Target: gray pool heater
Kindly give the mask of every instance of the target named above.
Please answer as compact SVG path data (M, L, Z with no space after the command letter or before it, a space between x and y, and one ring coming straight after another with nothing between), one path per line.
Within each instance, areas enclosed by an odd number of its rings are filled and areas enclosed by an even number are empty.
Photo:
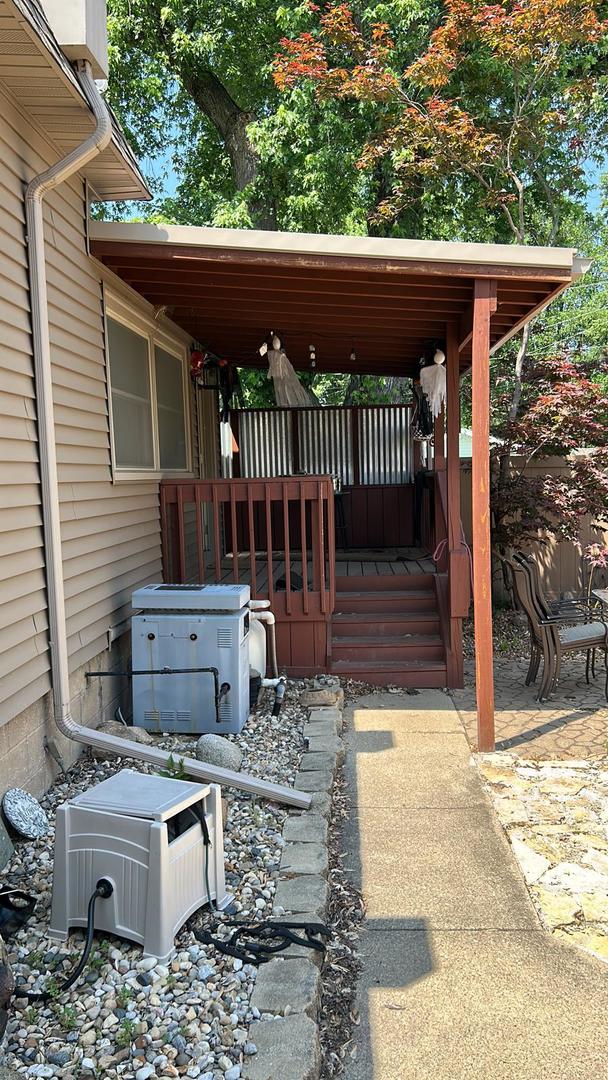
M153 584L134 591L132 598L134 613L132 620L133 724L151 731L189 734L210 733L239 733L249 717L249 613L250 588L246 585L187 585Z

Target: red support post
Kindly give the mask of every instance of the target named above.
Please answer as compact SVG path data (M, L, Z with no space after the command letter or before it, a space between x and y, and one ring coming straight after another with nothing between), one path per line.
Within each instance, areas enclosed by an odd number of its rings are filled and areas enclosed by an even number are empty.
M490 348L490 317L496 309L496 282L486 279L476 279L474 297L472 339L472 510L476 679L478 748L482 752L492 751L495 745L492 617L489 438Z

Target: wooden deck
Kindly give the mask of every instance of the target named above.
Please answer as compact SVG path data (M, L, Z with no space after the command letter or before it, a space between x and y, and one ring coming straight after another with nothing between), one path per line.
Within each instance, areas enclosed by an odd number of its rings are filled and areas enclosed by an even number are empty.
M427 574L436 572L435 563L423 549L409 547L384 549L349 549L336 551L336 574L340 577L379 577ZM267 554L260 552L256 554L256 581L258 593L268 592ZM285 589L286 577L286 567L284 559L276 558L273 562L273 580L274 590L279 592ZM251 562L249 552L239 552L238 576L241 583L252 584ZM292 591L297 592L302 590L302 560L293 557L290 561L290 586ZM229 584L235 580L233 558L229 555L223 558L221 583ZM308 565L308 587L312 590L312 564Z

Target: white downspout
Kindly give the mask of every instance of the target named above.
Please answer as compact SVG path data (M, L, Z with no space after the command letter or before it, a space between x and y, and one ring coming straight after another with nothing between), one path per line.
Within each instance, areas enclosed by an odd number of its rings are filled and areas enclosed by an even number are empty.
M89 61L78 61L77 68L80 83L96 119L96 128L92 135L57 163L33 178L26 188L25 201L33 349L46 569L47 600L49 619L53 705L55 721L62 735L89 746L166 768L169 754L76 724L71 714L67 636L60 524L60 509L56 451L44 236L43 204L44 196L70 177L106 148L112 137L111 118L93 77ZM223 784L305 809L311 805L311 796L281 785L266 783L247 775L211 766L187 757L183 762L184 770L198 780Z

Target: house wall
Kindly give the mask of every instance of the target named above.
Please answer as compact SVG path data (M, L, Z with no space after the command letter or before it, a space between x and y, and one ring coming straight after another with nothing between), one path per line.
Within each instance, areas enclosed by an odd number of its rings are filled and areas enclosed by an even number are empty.
M158 480L112 482L104 342L102 269L86 252L84 187L77 176L52 193L45 205L45 235L68 637L74 696L74 715L92 723L113 713L125 685L116 679L85 681L82 672L91 667L121 667L129 644L122 638L108 651L108 629L126 619L133 588L161 577ZM9 779L40 793L57 770L44 748L44 736L57 737L50 719L50 672L35 398L31 341L23 194L25 182L57 159L58 153L30 124L27 117L0 91L0 608L0 794ZM125 303L141 318L151 318L149 306L121 285ZM62 748L68 762L78 754L76 743Z

